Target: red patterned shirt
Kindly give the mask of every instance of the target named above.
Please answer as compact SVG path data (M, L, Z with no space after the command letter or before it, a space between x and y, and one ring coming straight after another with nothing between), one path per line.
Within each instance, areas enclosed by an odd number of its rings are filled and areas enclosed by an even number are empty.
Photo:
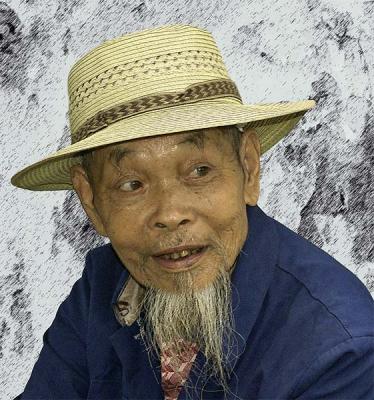
M178 358L172 344L163 344L161 347L161 373L162 381L161 385L163 389L165 397L165 400L177 400L180 392L187 379L199 349L195 343L189 343L182 340L177 341L184 344L184 348L181 355Z

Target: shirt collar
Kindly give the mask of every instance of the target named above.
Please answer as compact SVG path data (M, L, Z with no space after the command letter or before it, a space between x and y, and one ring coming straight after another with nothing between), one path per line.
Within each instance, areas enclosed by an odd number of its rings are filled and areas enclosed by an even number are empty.
M236 260L236 265L232 271L231 279L233 308L235 328L238 334L246 341L258 315L267 290L270 283L278 254L279 240L274 221L263 212L258 205L254 206L247 205L248 231L246 240ZM123 326L130 326L137 320L139 312L139 304L144 294L144 288L134 280L126 269L124 269L113 295L112 300L112 307L118 322ZM239 342L238 351L240 352L245 349Z

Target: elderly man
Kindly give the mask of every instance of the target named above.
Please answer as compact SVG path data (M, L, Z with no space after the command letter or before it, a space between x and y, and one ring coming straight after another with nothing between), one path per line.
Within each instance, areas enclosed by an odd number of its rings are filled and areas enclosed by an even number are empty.
M43 347L21 399L333 399L373 399L374 348L373 339L373 300L364 285L347 269L327 254L267 215L258 207L260 156L288 133L313 104L312 100L267 104L243 105L235 84L230 79L212 36L205 30L185 25L173 25L139 32L106 42L89 53L74 65L69 76L70 117L72 144L17 173L11 180L14 185L32 190L75 189L86 213L99 234L109 239L110 244L89 250L82 276L75 284L43 338Z

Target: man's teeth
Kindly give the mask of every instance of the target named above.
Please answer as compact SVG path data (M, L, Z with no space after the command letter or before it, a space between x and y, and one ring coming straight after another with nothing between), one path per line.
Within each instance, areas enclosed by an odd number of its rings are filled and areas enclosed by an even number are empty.
M181 258L189 256L192 254L195 254L201 250L201 248L197 248L199 249L188 250L184 250L178 253L172 253L160 256L162 258L167 259L171 259L175 260Z

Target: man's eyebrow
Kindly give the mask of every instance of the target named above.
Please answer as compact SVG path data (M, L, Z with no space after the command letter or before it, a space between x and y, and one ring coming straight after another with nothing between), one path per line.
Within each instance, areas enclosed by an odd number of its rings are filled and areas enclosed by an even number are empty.
M137 152L137 151L129 149L130 148L120 147L116 147L109 153L108 160L110 161L114 161L114 163L117 167L123 157L127 156L130 154L138 153Z
M191 144L195 145L198 149L203 150L204 150L206 141L205 131L197 131L199 132L195 132L191 133L181 141L177 143L179 144L177 145L186 144Z
M204 150L205 146L206 139L205 134L202 130L197 132L193 132L191 133L181 141L177 143L177 145L186 144L191 144L196 146L199 150ZM108 158L109 161L114 161L114 164L117 166L122 159L128 155L138 153L137 151L124 147L117 147L110 151Z

